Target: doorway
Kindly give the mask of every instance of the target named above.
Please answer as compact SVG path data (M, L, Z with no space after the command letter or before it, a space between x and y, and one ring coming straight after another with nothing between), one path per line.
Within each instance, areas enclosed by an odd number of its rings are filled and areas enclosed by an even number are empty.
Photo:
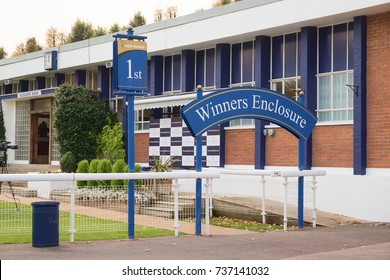
M50 137L50 124L51 122L50 117L50 113L31 113L31 141L30 158L32 164L50 164L50 142L51 144Z

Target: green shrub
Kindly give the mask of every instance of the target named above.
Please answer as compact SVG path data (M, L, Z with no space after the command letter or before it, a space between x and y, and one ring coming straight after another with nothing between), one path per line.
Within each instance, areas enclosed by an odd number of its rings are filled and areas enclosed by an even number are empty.
M90 162L89 167L88 173L97 173L97 166L99 162L99 160L98 159L94 159ZM96 187L98 184L96 180L90 180L88 181L87 182L87 186L90 187Z
M89 164L88 160L83 160L79 162L78 165L76 172L77 173L89 173ZM80 187L86 187L87 185L87 181L77 181L77 186Z
M111 160L105 159L100 159L97 166L97 173L111 173L112 171L112 165L110 161ZM98 186L101 187L106 187L111 185L111 180L98 180Z
M72 152L69 151L67 152L61 156L60 161L61 172L71 173L76 171L77 169L77 163L76 158Z
M124 173L124 167L126 167L126 164L124 160L122 159L118 159L114 164L112 170L113 173ZM124 185L124 180L112 180L111 183L112 186L115 187L120 187Z
M98 143L97 152L100 158L108 159L113 163L120 159L124 160L126 152L124 148L123 135L124 133L122 127L122 123L117 123L113 125L105 125L103 128L101 133L98 138L97 143Z

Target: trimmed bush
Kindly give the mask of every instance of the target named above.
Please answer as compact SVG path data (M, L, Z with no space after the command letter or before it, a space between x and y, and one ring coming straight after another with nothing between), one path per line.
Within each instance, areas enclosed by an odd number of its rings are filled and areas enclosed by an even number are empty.
M99 162L99 160L97 159L93 159L90 163L88 173L97 173L97 166ZM90 187L94 187L98 186L98 184L96 180L91 180L87 181L87 186Z
M76 158L73 153L69 151L62 155L60 159L60 164L61 170L62 172L71 173L76 171L77 169L77 163Z
M112 170L113 173L124 173L124 167L126 167L126 163L125 162L123 159L119 159L121 160L117 160L114 164ZM112 187L120 187L124 185L124 180L112 180L111 183Z
M112 171L112 165L110 161L111 160L105 159L100 159L97 166L97 173L111 173ZM111 185L111 180L98 180L98 186L101 187L106 187Z
M88 160L83 160L79 162L78 165L76 172L77 173L89 173L89 165ZM86 187L87 185L87 181L77 181L77 186L80 187Z

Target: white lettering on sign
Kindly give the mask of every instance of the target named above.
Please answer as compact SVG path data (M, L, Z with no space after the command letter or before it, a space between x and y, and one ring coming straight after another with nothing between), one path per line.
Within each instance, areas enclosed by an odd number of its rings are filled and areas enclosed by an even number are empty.
M128 65L128 77L126 78L131 79L142 79L142 71L134 71L133 73L132 68L132 60L129 60L127 61Z

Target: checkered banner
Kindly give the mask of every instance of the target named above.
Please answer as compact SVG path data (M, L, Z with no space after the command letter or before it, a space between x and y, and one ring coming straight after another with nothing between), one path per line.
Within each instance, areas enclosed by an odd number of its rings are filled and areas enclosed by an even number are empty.
M174 157L175 160L174 167L195 167L196 158L195 157L196 152L195 145L195 138L191 134L181 118L173 118L171 119L163 119L151 120L150 125L149 162L152 164L155 157ZM202 165L205 167L220 167L220 128L218 126L209 130L202 135Z

